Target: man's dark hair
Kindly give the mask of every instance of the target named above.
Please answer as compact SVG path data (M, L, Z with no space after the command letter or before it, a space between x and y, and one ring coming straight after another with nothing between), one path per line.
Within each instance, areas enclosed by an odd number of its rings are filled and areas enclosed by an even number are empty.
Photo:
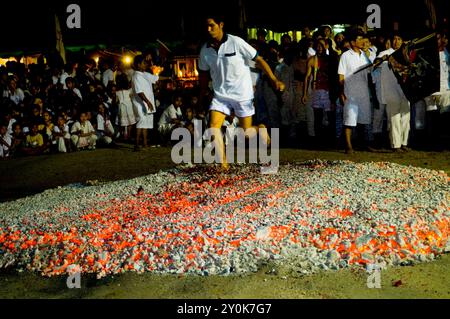
M349 31L346 37L350 42L355 41L360 36L364 37L364 32L362 30L358 29L354 29L350 31Z
M398 31L393 31L390 36L390 40L393 41L394 37L396 37L396 36L401 38L403 40L405 39L404 34Z
M142 63L142 62L145 58L144 55L138 55L134 57L133 63L134 69L138 70L138 65Z
M264 29L258 29L257 32L257 36L264 36L264 38L266 37L267 33Z
M216 10L212 10L205 15L205 20L210 19L214 20L217 24L221 24L219 23L221 22L225 23L225 18L223 14L223 13L217 11L217 8Z
M74 83L74 79L72 77L68 77L65 79L65 83L68 84L69 82Z
M279 50L279 46L278 42L274 40L270 40L268 44L268 46L270 49L274 49L278 51Z

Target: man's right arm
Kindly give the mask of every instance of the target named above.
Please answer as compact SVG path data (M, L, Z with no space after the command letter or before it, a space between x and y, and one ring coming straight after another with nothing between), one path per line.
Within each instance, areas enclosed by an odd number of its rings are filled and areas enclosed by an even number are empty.
M155 109L153 105L148 99L145 95L144 93L137 93L137 94L139 97L140 98L146 103L150 111L150 112L154 112L155 110Z

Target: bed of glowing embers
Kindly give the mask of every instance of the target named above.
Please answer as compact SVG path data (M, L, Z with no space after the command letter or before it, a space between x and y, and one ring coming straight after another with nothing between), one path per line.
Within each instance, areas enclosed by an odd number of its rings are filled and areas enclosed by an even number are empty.
M300 272L307 274L322 269L335 270L355 266L366 267L371 264L404 265L433 260L440 254L450 251L450 179L444 172L410 167L389 163L354 163L346 161L327 162L319 160L280 166L277 174L262 174L258 165L233 165L228 173L219 172L216 167L204 165L183 167L133 179L85 187L70 185L18 200L0 204L0 268L34 271L46 276L65 274L69 272L95 273L99 277L126 272L185 273L205 275L257 272L259 266L270 261L297 260L301 266Z

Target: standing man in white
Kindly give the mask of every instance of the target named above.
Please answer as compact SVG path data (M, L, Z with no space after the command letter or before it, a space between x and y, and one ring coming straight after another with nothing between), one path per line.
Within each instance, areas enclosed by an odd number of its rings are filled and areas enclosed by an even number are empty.
M147 138L148 134L148 129L152 129L154 120L153 115L156 111L155 100L152 85L158 81L159 77L145 71L149 68L143 55L137 55L134 59L133 65L135 69L132 79L132 88L133 96L132 100L136 115L137 115L138 121L136 125L136 134L135 151L139 151L140 147L141 137L143 140L143 144L144 148L148 147L148 142Z
M410 104L405 96L401 87L388 62L384 62L381 66L381 88L380 96L381 98L381 103L386 105L386 110L389 127L389 132L391 147L394 152L400 152L408 150L407 146L408 142L410 127ZM398 34L394 34L392 38L392 48L382 51L378 56L379 59L387 55L392 55L396 50L400 49L403 43L402 37Z
M356 72L369 64L369 63L363 50L364 46L363 34L355 30L350 34L349 38L351 45L351 49L343 53L340 59L338 70L340 86L341 86L340 102L344 107L344 121L345 129L346 151L347 155L353 153L352 141L352 129L358 125L370 125L372 120L372 113L368 82L368 71ZM367 147L369 146L367 136L366 138Z
M253 60L260 69L268 76L276 90L283 92L285 85L277 79L268 65L252 46L239 37L224 33L224 19L221 15L210 14L205 21L209 35L209 41L201 48L199 65L200 95L201 101L208 87L209 77L211 77L214 94L210 107L210 127L213 131L216 154L221 161L223 170L229 169L224 148L223 136L220 130L226 117L230 115L232 110L239 119L239 124L246 131L246 135L249 139L254 136L247 135L249 131L258 132L258 128L265 128L264 124L257 127L252 125L252 117L255 112L253 101L254 95L250 69L245 60ZM266 130L262 130L265 134L266 143L270 145L270 139ZM255 130L246 130L253 127Z

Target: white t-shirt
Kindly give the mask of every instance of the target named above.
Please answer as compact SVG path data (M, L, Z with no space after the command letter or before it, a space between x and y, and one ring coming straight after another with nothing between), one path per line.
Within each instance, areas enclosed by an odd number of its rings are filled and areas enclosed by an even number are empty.
M110 133L114 133L110 120L105 120L105 119L101 114L97 114L97 130L100 131L104 132L106 131Z
M358 53L353 50L348 50L342 54L340 60L338 70L338 74L344 75L344 78L347 78L359 69L368 64L367 59L363 51L361 51Z
M63 131L64 135L63 138L70 138L69 127L67 124L64 124ZM57 126L55 125L53 129L53 132L56 133L61 133L61 129Z
M78 121L73 124L71 131L72 134L77 132L81 130L81 133L84 134L95 132L95 130L90 121L87 120L83 123L85 124L82 124Z
M339 62L338 71L338 75L343 75L345 80L344 85L344 92L347 97L362 97L368 95L369 90L367 81L367 77L368 71L362 71L355 74L356 71L369 64L368 60L365 54L362 50L358 53L353 50L348 50L342 54Z
M24 100L25 96L23 90L19 88L16 88L16 90L13 94L9 89L4 90L3 95L3 97L8 98L12 101L17 105L21 103Z
M110 69L108 69L104 71L102 75L102 82L105 88L107 87L110 81L113 82L114 80L114 72Z
M159 120L158 125L160 126L166 124L170 124L172 119L180 119L180 121L182 117L182 113L181 108L174 108L176 107L172 104L166 108L163 112Z
M156 107L154 95L153 91L153 87L152 85L158 81L159 77L147 72L136 71L133 75L132 81L133 99L132 98L133 103L139 110L146 109L148 113L152 113L156 112ZM146 104L138 95L139 93L143 93L152 104L154 112L151 112Z
M257 56L257 51L249 44L242 39L236 36L224 34L223 42L217 51L207 43L202 48L200 52L199 69L203 71L210 71L215 98L232 100L237 101L245 101L253 99L254 95L250 69L245 60L254 60Z

